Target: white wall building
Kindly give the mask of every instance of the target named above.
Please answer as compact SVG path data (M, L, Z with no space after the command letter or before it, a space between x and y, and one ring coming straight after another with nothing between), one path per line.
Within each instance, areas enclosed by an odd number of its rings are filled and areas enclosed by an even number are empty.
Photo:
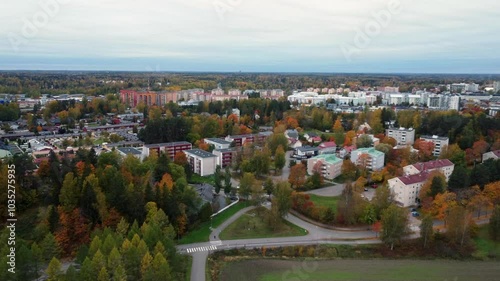
M338 158L333 154L326 154L313 157L307 160L307 164L308 174L311 175L314 173L314 168L319 162L321 172L324 178L332 180L341 174L341 170L343 161L342 159Z
M192 149L190 150L185 150L184 152L186 155L188 162L191 166L193 170L193 172L201 176L206 176L214 174L217 162L217 156L213 154L200 149Z
M385 154L379 151L372 147L370 148L362 148L351 151L351 160L354 164L363 166L368 169L374 171L381 170L384 166Z
M434 156L438 156L441 155L442 150L444 146L448 146L449 144L449 138L447 137L441 137L434 135L432 136L421 136L420 139L434 143L435 147L434 148L433 154Z
M394 138L397 142L397 145L412 145L414 144L415 136L415 131L413 128L409 128L399 127L401 128L396 128L386 129L386 136Z

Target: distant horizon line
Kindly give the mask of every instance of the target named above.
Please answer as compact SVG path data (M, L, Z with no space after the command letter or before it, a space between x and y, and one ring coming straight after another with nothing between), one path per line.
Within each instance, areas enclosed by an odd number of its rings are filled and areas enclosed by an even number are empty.
M36 69L0 69L0 72L4 73L13 72L62 72L73 73L77 72L94 73L138 73L151 74L174 73L185 73L208 74L216 73L217 74L290 74L294 75L307 74L325 74L332 75L330 74L341 75L341 74L354 75L366 74L373 75L469 75L488 76L486 75L500 76L500 72L496 73L484 73L442 72L341 72L309 71L305 72L295 71L219 71L215 71L181 70L149 71L145 70L100 70L78 69L72 70Z

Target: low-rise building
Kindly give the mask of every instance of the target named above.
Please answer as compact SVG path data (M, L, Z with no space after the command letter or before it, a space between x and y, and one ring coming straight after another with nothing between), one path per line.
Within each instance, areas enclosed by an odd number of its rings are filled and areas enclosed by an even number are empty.
M161 152L165 152L170 159L174 159L176 153L181 152L185 150L192 149L192 144L188 142L184 141L179 141L181 142L160 143L156 144L145 144L142 149L142 158L148 157L154 153L159 156Z
M208 138L204 139L204 142L215 147L215 149L226 149L230 147L231 143L230 141L227 141L223 139L217 138Z
M492 151L484 153L482 157L482 162L484 162L490 159L496 160L500 158L500 150L494 150L496 151Z
M324 142L322 143L318 146L320 150L319 149L319 154L334 154L336 151L337 144L333 141L329 141L331 142Z
M213 149L212 153L217 156L217 165L221 166L223 168L227 167L225 166L229 166L233 163L236 153L236 148L227 148L225 149Z
M216 168L217 156L213 154L200 149L192 149L188 150L183 151L186 155L188 162L191 167L193 172L201 176L206 176L214 174Z
M142 159L142 152L135 148L131 147L118 147L116 149L121 156L124 157L128 155L131 155L139 159Z
M379 151L372 147L368 148L362 148L351 151L351 161L355 164L363 167L373 171L381 170L384 166L385 155L383 152Z
M297 159L306 159L315 156L317 156L319 152L319 148L317 147L306 146L302 146L295 149L294 156Z
M441 154L442 150L444 146L448 146L449 144L449 138L447 137L440 137L435 135L431 136L424 136L426 135L422 136L421 135L420 139L434 143L435 146L434 147L433 155L436 156L442 155Z
M337 157L333 154L325 154L319 155L308 159L307 164L308 173L311 175L315 172L314 168L320 169L322 176L327 179L332 180L341 174L341 171L343 160ZM318 163L320 163L319 165L318 167Z

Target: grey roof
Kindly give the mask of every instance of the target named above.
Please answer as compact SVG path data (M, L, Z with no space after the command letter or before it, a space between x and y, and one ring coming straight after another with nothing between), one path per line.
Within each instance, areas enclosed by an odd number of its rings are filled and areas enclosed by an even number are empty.
M298 147L297 150L300 151L304 152L311 151L317 151L321 150L317 147L305 146L301 146L303 147Z
M128 147L119 147L116 149L125 154L127 154L140 155L141 153L140 151L134 148Z
M235 152L236 150L237 149L233 147L233 148L218 149L214 149L214 151L223 152L221 153L228 152Z
M448 137L432 136L428 135L425 135L421 136L421 139L432 139L437 140L435 139L440 140L449 140L449 138Z
M169 147L179 145L188 145L192 144L186 141L180 141L178 142L161 143L151 144L146 144L145 147L152 148L161 147L166 146L164 147Z
M229 145L232 143L223 139L217 138L206 138L205 140L219 144L224 145L224 144Z
M213 154L200 149L191 149L189 150L184 150L185 153L192 154L202 158L212 158L217 156Z
M297 139L298 137L298 131L294 129L292 130L290 129L286 131L286 133L288 136L288 137Z
M196 185L194 186L196 190L200 196L203 200L211 203L212 202L214 197L213 192L214 188L212 185L208 184L199 184L201 185Z

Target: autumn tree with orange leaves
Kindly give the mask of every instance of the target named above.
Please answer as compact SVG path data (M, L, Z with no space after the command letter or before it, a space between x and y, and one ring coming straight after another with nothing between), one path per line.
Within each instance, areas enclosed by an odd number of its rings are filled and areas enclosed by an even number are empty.
M290 170L290 172L288 180L291 185L292 188L295 189L299 188L303 186L306 180L306 166L301 163L294 165Z

